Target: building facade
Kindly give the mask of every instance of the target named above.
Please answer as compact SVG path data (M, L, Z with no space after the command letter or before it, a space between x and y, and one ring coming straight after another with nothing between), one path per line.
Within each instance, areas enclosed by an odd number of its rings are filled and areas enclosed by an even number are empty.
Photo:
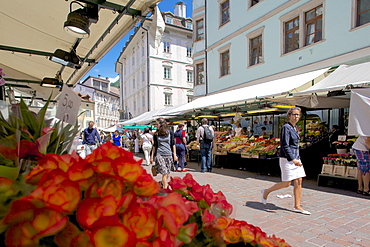
M82 95L86 95L90 96L90 99L95 102L94 107L94 120L96 128L101 129L107 128L117 124L119 120L119 98L118 89L110 86L110 80L99 77L94 77L90 76L82 82L75 85L74 90Z
M202 96L286 77L319 69L346 64L350 65L370 61L370 44L367 39L370 31L370 7L365 0L225 0L210 1L200 0L193 0L193 11L194 39L193 53L195 74L194 91L194 96Z
M146 20L137 27L121 53L116 63L116 72L120 74L120 91L121 99L120 104L123 111L120 118L123 120L134 117L146 112L186 103L192 100L193 96L192 24L192 18L186 18L186 6L182 2L175 5L175 14L168 12L162 12L165 24L165 29L160 46L155 49L153 45L154 41L153 37L149 34L149 30L156 27L151 27L151 20Z
M92 100L91 100L89 95L82 95L82 94L75 91L75 92L81 99L81 105L79 111L78 121L78 125L79 125L81 130L82 130L88 127L90 121L94 121L95 123L95 110L94 112L95 106L95 102Z

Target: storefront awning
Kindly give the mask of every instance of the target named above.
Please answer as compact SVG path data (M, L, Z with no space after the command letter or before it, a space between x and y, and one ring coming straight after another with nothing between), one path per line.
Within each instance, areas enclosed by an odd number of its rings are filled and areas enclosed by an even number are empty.
M116 0L102 1L90 0L72 1L55 0L51 1L39 0L26 1L22 0L13 0L9 1L1 1L0 16L0 67L6 75L6 83L15 86L23 86L24 91L36 90L36 97L47 99L52 91L54 99L59 93L58 89L52 89L40 86L39 82L45 77L53 78L60 72L63 82L73 85L80 81L96 63L140 21L141 17L145 17L160 0ZM79 39L67 33L63 27L71 8L72 12L82 7L78 4L84 5L88 3L98 3L105 6L119 7L120 11L104 8L100 8L97 23L90 24L90 37L85 39ZM68 52L74 51L80 59L81 68L77 70L49 60L49 53L53 54L58 49Z
M138 116L126 121L120 124L125 125L135 125L148 124L152 122L156 119L160 117L171 118L171 116L163 115L167 113L167 111L170 111L177 108L182 106L181 104L180 106L168 107L156 110L150 111L151 112L146 112Z
M350 65L342 65L338 67L335 71L315 85L306 90L300 92L293 95L300 95L314 93L324 92L349 89L353 87L365 87L370 85L370 62L349 66Z
M352 90L351 95L350 110L348 130L348 135L353 135L370 136L370 116L369 112L370 106L370 88L365 88L363 89L356 89Z
M165 112L165 114L172 114L182 112L187 112L208 107L215 107L220 106L231 103L236 104L245 102L245 101L263 98L275 96L282 95L297 91L306 84L315 79L319 79L320 76L324 77L324 73L328 72L328 68L315 71L284 78L279 79L271 81L225 92L220 93L199 98L191 102L180 107L176 107L175 109Z
M290 105L298 106L303 107L315 109L334 109L345 108L349 107L350 103L350 101L349 97L347 98L341 98L331 97L312 95L306 95L308 96L304 96L290 97L278 99L274 99L274 102Z

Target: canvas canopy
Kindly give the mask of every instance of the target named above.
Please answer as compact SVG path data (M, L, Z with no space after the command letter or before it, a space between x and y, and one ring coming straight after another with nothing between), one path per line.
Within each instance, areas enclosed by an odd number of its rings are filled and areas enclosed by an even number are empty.
M182 105L175 107L171 107L163 108L161 109L148 112L146 112L138 116L126 121L120 124L127 125L131 125L136 124L134 125L146 124L150 123L154 121L158 118L161 117L171 118L171 116L163 115L167 113L167 111L171 111L172 109L176 109L177 107L181 107Z
M328 71L328 68L318 70L293 76L288 77L266 82L264 83L253 85L242 88L203 97L197 99L191 102L184 105L165 112L166 114L170 114L182 112L186 112L207 107L214 107L232 103L235 104L244 102L249 100L253 100L257 98L262 98L276 96L289 93L294 91L315 79L317 79L324 76L324 73Z
M325 109L334 109L345 108L349 107L350 103L350 101L349 97L345 98L328 97L324 96L318 96L314 93L313 95L290 97L278 99L274 99L274 102L277 102L289 105L299 106L308 108Z
M356 89L352 90L351 94L350 109L348 132L349 135L353 135L370 136L370 113L369 115L370 109L370 88L365 88L363 89Z
M300 95L314 93L324 92L338 90L342 90L349 89L353 87L365 87L370 85L370 62L366 62L368 63L363 63L351 66L347 65L341 65L332 73L324 79L308 89L295 94L293 95Z
M160 0L115 0L105 1L83 0L81 4L88 3L115 4L122 8L122 12L114 11L104 8L99 9L99 21L90 25L90 37L80 40L64 31L63 25L70 10L71 1L55 0L51 1L39 0L26 1L22 0L5 1L1 1L0 20L0 67L6 75L6 77L17 81L5 81L10 84L23 87L25 91L36 90L36 97L47 99L52 92L55 99L60 90L43 87L36 83L31 83L26 81L41 82L44 77L54 78L60 72L63 82L73 85L80 81L94 65L84 62L79 70L63 66L57 63L50 61L46 55L37 55L30 51L52 53L59 49L69 52L73 49L81 59L88 59L98 61L117 43L140 21L142 16L146 16ZM72 11L82 7L78 4L72 3ZM16 52L16 49L30 50L29 53ZM14 48L10 50L5 50L10 47Z

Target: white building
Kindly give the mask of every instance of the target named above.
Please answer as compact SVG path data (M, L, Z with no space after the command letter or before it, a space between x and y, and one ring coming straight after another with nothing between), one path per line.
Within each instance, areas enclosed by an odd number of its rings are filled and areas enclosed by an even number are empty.
M168 12L162 13L165 23L165 31L159 48L154 49L152 45L154 41L148 32L151 27L151 20L146 20L137 27L134 34L130 38L116 62L116 72L120 74L121 96L121 108L125 113L121 115L121 120L131 118L146 112L186 103L192 100L193 96L192 24L192 18L186 18L186 7L184 3L180 2L175 5L175 14Z
M78 92L83 95L89 95L91 100L95 101L94 110L94 115L95 127L99 129L103 129L115 125L119 120L119 98L118 89L110 86L110 82L108 79L100 78L90 76L82 82L75 85L74 90Z
M193 0L194 47L193 45L195 75L194 96L200 96L260 83L320 69L345 64L355 64L370 61L370 45L369 41L370 25L370 8L368 0L231 0L206 1L202 0Z

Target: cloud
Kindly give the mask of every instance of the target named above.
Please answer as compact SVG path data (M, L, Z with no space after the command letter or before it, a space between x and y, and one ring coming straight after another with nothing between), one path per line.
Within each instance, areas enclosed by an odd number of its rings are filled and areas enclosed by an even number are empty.
M94 69L94 71L98 73L99 71L99 69Z

